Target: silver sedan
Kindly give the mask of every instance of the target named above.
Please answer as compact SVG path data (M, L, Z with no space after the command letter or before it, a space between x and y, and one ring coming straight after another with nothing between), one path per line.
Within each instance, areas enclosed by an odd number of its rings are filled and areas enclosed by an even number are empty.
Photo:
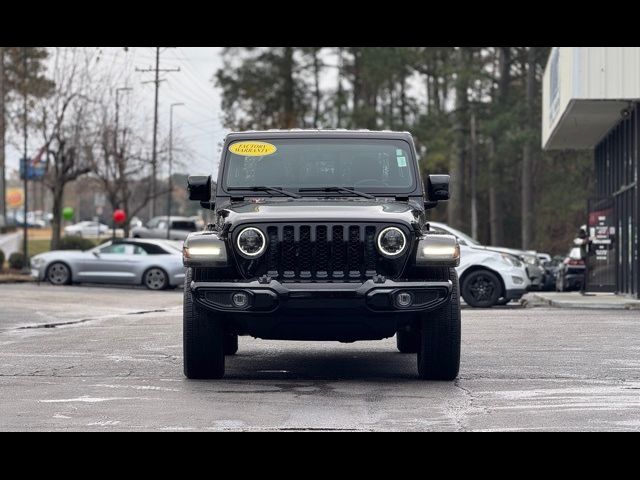
M65 285L73 283L97 283L143 285L152 290L161 290L182 285L185 277L185 270L182 263L181 242L164 240L127 239L107 242L87 251L55 251L43 253L35 256L31 259L32 276L39 281L48 281L54 285Z

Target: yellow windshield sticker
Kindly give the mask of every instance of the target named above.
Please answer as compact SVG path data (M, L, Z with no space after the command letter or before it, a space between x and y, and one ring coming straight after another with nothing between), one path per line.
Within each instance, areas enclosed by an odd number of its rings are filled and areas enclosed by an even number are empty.
M251 157L266 156L274 154L277 150L276 146L269 143L257 141L245 141L243 142L238 142L233 144L229 147L229 151L237 155Z

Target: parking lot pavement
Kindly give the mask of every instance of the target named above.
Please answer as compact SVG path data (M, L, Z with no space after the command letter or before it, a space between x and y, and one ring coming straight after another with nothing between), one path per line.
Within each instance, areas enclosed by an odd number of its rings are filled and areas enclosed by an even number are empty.
M463 310L463 349L460 379L453 383L421 382L415 379L415 356L397 353L394 339L353 344L264 341L241 337L239 354L227 360L227 377L221 381L188 381L182 376L181 292L149 292L139 288L55 287L31 285L0 285L0 430L475 430L640 430L640 317L636 311L581 311L540 308L524 309Z

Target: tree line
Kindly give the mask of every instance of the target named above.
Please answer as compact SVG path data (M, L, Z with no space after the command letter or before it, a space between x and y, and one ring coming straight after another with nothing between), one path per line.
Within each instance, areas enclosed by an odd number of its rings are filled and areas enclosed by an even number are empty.
M223 67L216 73L214 82L222 91L222 107L225 126L235 130L281 128L331 128L408 130L414 135L423 171L452 174L452 199L445 210L439 209L432 213L433 217L471 234L483 243L549 251L558 254L566 253L577 228L585 222L586 202L593 185L593 163L590 155L571 152L549 153L541 150L541 82L551 47L226 47L223 52Z

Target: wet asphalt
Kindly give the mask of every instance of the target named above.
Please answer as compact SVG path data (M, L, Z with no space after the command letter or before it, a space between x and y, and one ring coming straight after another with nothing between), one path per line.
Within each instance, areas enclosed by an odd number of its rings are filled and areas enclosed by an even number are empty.
M0 285L0 430L138 430L161 431L222 430L268 431L331 430L437 430L507 431L512 430L640 430L640 312L507 307L489 310L464 309L462 362L459 380L449 383L417 381L415 356L397 353L394 339L353 344L267 341L241 337L239 354L227 360L227 376L221 381L187 381L182 374L181 291L149 292L141 288L61 287L30 285Z

